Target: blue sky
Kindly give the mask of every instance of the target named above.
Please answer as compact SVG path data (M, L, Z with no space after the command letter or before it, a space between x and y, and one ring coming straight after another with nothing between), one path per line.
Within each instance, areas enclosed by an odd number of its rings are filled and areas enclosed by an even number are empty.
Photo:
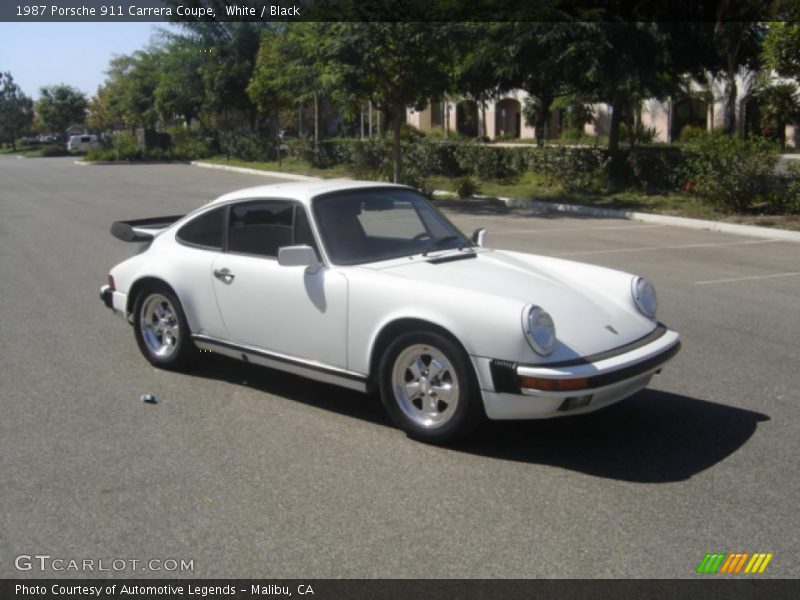
M62 83L71 85L92 96L105 78L104 72L114 54L128 54L146 46L159 28L175 27L164 23L5 23L0 23L0 72L10 71L15 81L26 95L37 99L40 86Z

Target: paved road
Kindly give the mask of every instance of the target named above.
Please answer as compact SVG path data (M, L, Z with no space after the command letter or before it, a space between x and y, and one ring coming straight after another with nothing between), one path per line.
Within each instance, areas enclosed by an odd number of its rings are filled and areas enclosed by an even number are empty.
M0 157L0 459L0 577L85 574L14 570L14 556L39 553L66 559L193 559L193 577L690 577L706 551L775 552L766 576L796 577L800 566L799 463L800 244L627 222L520 211L502 215L453 211L450 217L466 230L486 224L494 246L562 256L648 275L659 288L662 319L683 333L684 350L647 391L598 414L558 421L492 424L470 442L448 450L414 443L389 425L376 399L221 358L209 358L190 374L154 370L138 353L130 328L103 308L96 294L109 268L132 250L107 234L111 220L182 212L224 191L266 181L262 178L176 165L79 167L69 159L13 159ZM142 404L142 393L156 394L159 404ZM165 572L135 571L135 576L165 576Z

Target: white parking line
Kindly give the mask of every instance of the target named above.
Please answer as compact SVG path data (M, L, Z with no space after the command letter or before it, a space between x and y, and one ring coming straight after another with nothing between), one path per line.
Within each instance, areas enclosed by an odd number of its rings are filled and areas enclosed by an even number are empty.
M755 240L743 242L732 242L710 243L696 244L638 247L591 251L580 251L554 254L553 256L593 255L634 252L661 250L703 248L748 245L765 244L779 242L782 240L769 239L767 240Z
M713 280L698 281L694 284L701 285L723 283L745 281L765 279L774 278L794 276L800 275L800 272L790 272L786 273L781 273L766 275L754 276L750 276Z

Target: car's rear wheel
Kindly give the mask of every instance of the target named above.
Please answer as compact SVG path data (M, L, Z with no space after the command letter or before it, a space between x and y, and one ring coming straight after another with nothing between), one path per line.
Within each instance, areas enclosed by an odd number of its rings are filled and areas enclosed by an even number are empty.
M190 337L190 331L181 304L175 295L164 286L145 289L137 297L134 309L134 330L137 343L143 355L155 366L168 369L178 369L186 367L197 354L197 349Z
M475 375L467 355L461 347L449 338L434 332L420 331L404 334L387 346L379 365L379 378L381 398L386 409L393 421L412 438L431 443L444 443L453 441L472 432L485 416Z

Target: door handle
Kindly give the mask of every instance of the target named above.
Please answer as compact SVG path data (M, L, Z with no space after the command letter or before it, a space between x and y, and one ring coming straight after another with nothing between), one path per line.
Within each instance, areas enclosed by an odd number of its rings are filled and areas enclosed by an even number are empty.
M219 270L214 270L213 272L214 276L220 280L225 283L231 283L235 277L235 275L231 273L229 269L225 268Z

